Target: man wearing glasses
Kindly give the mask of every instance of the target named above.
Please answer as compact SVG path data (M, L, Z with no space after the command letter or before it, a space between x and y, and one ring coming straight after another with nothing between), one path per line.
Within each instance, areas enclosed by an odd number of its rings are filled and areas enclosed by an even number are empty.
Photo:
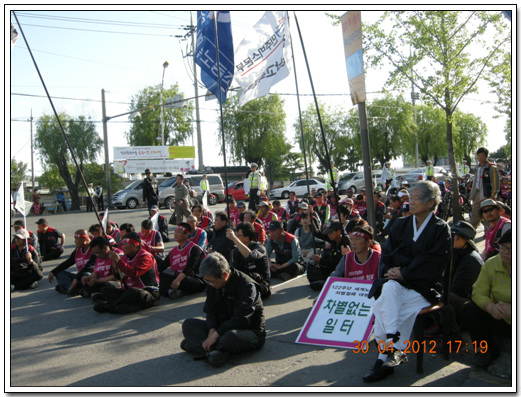
M481 255L484 261L493 256L499 254L499 241L502 235L504 235L507 231L511 229L511 222L508 218L502 217L499 214L501 208L493 199L488 199L481 202L480 209L481 217L489 226L485 235L485 248Z

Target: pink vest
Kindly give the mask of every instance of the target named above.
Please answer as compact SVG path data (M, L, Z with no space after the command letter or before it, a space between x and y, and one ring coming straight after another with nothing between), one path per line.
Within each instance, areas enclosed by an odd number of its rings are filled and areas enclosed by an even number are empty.
M169 258L170 266L173 272L177 274L182 272L187 265L188 259L190 255L191 249L199 249L201 248L190 240L181 250L179 247L179 245L174 247L169 254Z
M82 269L89 260L92 255L91 248L89 247L85 253L83 253L81 248L77 248L75 254L75 263L77 267L78 271L81 271Z
M270 210L265 219L260 213L257 217L262 223L265 231L268 236L269 234L269 226L272 220L274 220L274 214L276 217L276 214L272 211Z
M345 274L345 278L353 279L372 280L377 279L378 267L381 254L373 249L372 252L368 259L362 264L356 263L354 252L349 252L346 256Z
M494 242L497 234L499 230L503 228L503 226L507 223L512 223L509 219L504 217L500 217L497 223L493 229L491 225L486 233L485 247L487 255L493 254L495 251Z
M111 274L112 274L111 267L112 269L112 260L108 257L104 259L98 258L97 258L95 262L94 271L98 276L99 280L107 277ZM123 252L122 251L118 249L114 249L113 251L118 254L122 254Z
M150 251L150 247L154 245L155 245L156 234L158 233L157 230L153 229L149 235L145 237L140 233L142 232L138 233L141 238L142 244L146 246L148 251ZM155 252L151 252L152 255L156 256L158 254Z

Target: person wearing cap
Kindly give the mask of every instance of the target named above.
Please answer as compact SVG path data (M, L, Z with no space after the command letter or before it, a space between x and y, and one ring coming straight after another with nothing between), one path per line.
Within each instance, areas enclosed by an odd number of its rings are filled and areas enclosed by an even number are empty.
M262 299L268 298L271 294L270 284L271 280L270 265L270 261L267 255L265 246L259 242L255 241L256 233L252 224L245 222L238 225L235 233L232 229L227 229L226 233L228 238L235 244L232 254L232 261L231 266L236 269L246 274L254 280L258 285L258 289Z
M187 219L187 222L190 226L190 231L189 240L198 245L201 249L205 250L208 242L207 238L207 234L205 230L197 226L197 219L194 215L190 215Z
M63 247L65 243L65 235L56 229L48 226L48 221L44 218L40 218L36 223L38 226L37 236L40 249L40 253L42 257L42 261L46 261L56 259L60 257L64 251Z
M183 339L180 344L180 348L195 355L194 359L206 359L213 367L221 367L236 353L257 351L264 346L266 334L262 299L254 281L247 275L231 267L226 259L218 253L211 253L201 262L200 273L208 284L204 309L207 319L190 318L185 320L182 325Z
M157 269L157 265L153 255L141 247L141 239L137 233L133 232L128 232L122 239L122 244L123 256L111 250L109 256L112 261L113 274L120 282L121 288L105 287L101 289L101 294L97 296L93 309L98 312L106 312L124 314L132 313L152 307L156 305L160 299L159 290L159 277Z
M473 341L479 347L475 355L476 365L481 368L486 368L500 355L499 348L494 339L494 335L508 338L512 338L512 231L508 230L499 241L499 254L488 259L483 266L477 279L473 286L472 295L472 301L464 306L462 312L462 323L468 331Z
M320 291L327 279L336 268L340 260L345 253L349 245L349 237L341 232L343 227L339 220L331 220L326 226L324 231L316 230L312 224L311 229L315 237L329 244L322 251L320 255L316 254L312 256L312 262L308 265L307 272L307 277L311 288L316 291Z
M501 207L492 199L486 199L480 203L480 212L482 218L489 226L485 234L485 247L481 255L484 261L485 260L499 253L499 244L498 242L501 237L506 231L511 229L511 221L504 217L500 216Z
M168 223L166 218L160 214L159 213L157 220L157 229L161 235L161 237L163 242L170 242L169 238ZM157 205L153 205L150 209L150 215L149 219L152 219L156 214L160 212L158 207Z
M265 230L266 235L269 237L269 226L271 222L278 219L277 215L272 211L270 205L265 201L260 201L257 206L258 210L257 218L262 224Z
M493 164L488 161L488 149L481 147L476 152L478 164L474 175L474 179L469 197L472 202L472 212L470 222L475 229L479 226L481 219L480 203L484 200L489 199L494 199L499 189L500 182L498 170Z
M326 201L326 194L327 193L323 192L316 195L316 203L313 207L313 211L317 213L319 217L321 224L322 224L324 228L325 226L329 221L330 217L330 207L328 203Z
M237 206L237 210L240 217L240 214L242 214L247 210L246 205L244 202L245 201L238 201L236 205ZM240 219L236 219L237 224L240 223Z
M93 212L94 210L93 205L93 201L95 198L95 193L93 187L93 183L89 183L87 188L88 192L86 199L86 212Z
M257 216L256 213L250 210L248 210L241 214L240 215L240 219L244 222L252 224L254 228L256 235L254 240L262 244L266 244L266 232L261 222L257 220Z
M426 176L426 179L432 181L434 176L434 167L432 166L432 162L429 160L427 160L425 172Z
M148 205L148 211L154 205L158 204L159 195L158 186L158 182L149 169L145 169L145 177L143 181L143 206Z
M392 184L394 177L394 170L390 167L392 163L388 162L387 161L382 169L382 172L380 180L380 184L383 186L384 190L388 190L386 189Z
M101 296L101 288L108 287L116 288L116 283L118 284L112 268L112 261L109 256L109 252L112 250L121 256L123 253L119 248L111 248L111 244L107 238L103 236L99 236L92 239L89 244L92 253L96 258L92 272L88 275L84 275L81 279L82 288L81 293L82 296L87 298L92 297L95 301L97 296Z
M179 244L171 250L166 258L158 261L157 265L160 279L159 286L159 292L161 296L169 297L174 300L184 295L205 291L206 284L201 277L198 276L199 266L206 255L203 249L189 239L191 228L189 224L184 222L177 225L174 234L174 240Z
M344 255L331 275L331 277L337 277L350 279L373 280L377 278L379 261L382 253L373 249L373 231L372 227L367 225L355 227L349 235L350 247L350 251Z
M469 174L470 170L469 165L468 167L467 161L468 160L464 159L462 161L461 171L460 169L461 175L462 176Z
M22 290L32 288L32 289L37 288L39 280L43 278L42 268L39 264L39 257L34 247L28 244L29 234L27 230L23 229L20 229L13 234L14 242L10 247L10 277L11 291L15 289Z
M86 229L77 229L74 235L75 249L67 259L49 272L47 279L51 285L55 277L57 282L56 291L65 294L73 296L80 294L82 285L81 280L84 275L89 275L93 270L96 258L89 245L91 240L88 235ZM77 269L77 273L72 273L66 270L75 265Z
M230 263L231 259L231 255L233 248L233 244L226 236L226 230L229 226L228 225L228 218L227 214L223 211L215 212L215 218L214 225L209 227L205 229L207 233L208 237L208 243L207 252L218 252L222 254Z
M451 234L448 224L434 215L437 206L441 201L441 195L438 186L430 181L419 181L410 190L410 216L398 219L392 227L388 238L382 249L378 277L373 283L368 295L369 298L375 297L376 301L373 305L375 320L374 334L376 342L386 346L385 351L380 350L376 361L370 371L363 376L363 381L367 383L380 381L394 372L393 368L408 360L404 350L410 337L418 313L424 308L439 302L442 290L443 273L450 260L451 244Z
M366 193L365 188L362 188L359 194L355 197L354 204L354 209L355 209L362 215L366 212L367 208L367 204L365 195Z
M12 226L16 234L19 230L25 230L29 233L28 243L35 249L39 256L39 260L41 261L40 254L39 244L37 236L38 235L31 231L26 229L23 220L16 220ZM14 237L11 243L15 245L15 242Z
M299 203L298 208L296 213L290 221L287 226L287 231L293 235L301 225L301 214L308 213L310 217L311 222L314 226L316 230L320 230L322 225L319 217L317 213L313 211L313 206L308 203L306 198Z
M249 198L248 209L255 211L257 210L256 204L258 204L260 196L260 189L262 181L260 172L257 170L258 166L256 163L250 163L250 171L245 181L244 186L245 193Z
M409 193L406 189L401 189L397 194L401 201L401 204L399 212L400 217L404 217L409 215L410 213L409 197Z
M200 187L204 196L205 193L210 194L210 184L207 178L207 176L205 173L202 177L202 179L200 182Z
M104 211L104 200L102 184L100 183L99 182L95 190L95 195L97 202L98 207L98 211Z
M266 249L268 258L270 258L273 251L275 252L275 261L272 260L270 264L271 278L279 278L285 281L304 273L305 269L300 262L301 260L301 251L299 241L294 235L284 231L282 221L275 220L271 222L269 227L270 233L270 237L267 242Z
M510 207L504 203L501 202L497 202L501 209L500 210L500 216L504 217L510 220L511 220L512 216L512 212Z
M449 319L451 335L458 335L461 321L461 311L464 305L470 301L472 293L472 287L477 279L482 267L484 263L473 240L476 234L475 229L467 221L458 221L450 228L453 236L453 258L450 288L447 307L444 309Z
M289 216L289 218L291 218L296 214L300 201L297 197L296 199L296 195L295 191L290 191L289 194L289 198L286 205L286 210Z

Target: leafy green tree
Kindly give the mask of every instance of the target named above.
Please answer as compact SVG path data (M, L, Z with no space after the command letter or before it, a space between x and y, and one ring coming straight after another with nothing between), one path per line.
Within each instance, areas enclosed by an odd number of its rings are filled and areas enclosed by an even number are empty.
M506 156L511 156L512 126L512 84L511 73L512 69L511 56L511 52L504 52L502 57L498 57L499 61L491 70L487 79L498 99L498 104L494 109L499 113L507 116L507 119L504 131L507 142L506 151Z
M371 67L380 68L385 61L393 68L386 83L394 88L408 90L411 83L418 89L424 102L441 108L445 112L446 126L446 137L450 168L456 170L454 147L453 115L462 99L467 95L477 91L477 82L484 77L485 71L489 70L500 48L511 40L511 32L500 12L468 11L397 11L385 12L380 20L373 24L365 25L364 34L366 53ZM454 220L462 219L459 203L459 195L456 189L454 196ZM454 175L453 184L457 182ZM479 51L472 50L479 47Z
M485 137L487 136L488 130L486 124L481 119L481 118L471 113L466 113L458 111L454 113L455 148L455 154L458 159L465 159L470 164L478 148L485 145Z
M348 134L346 128L345 121L347 118L345 111L328 107L319 102L319 108L326 142L329 153L330 159L334 161L336 167L340 170L344 170L346 167L345 155L346 147L342 146L348 140L340 138L347 138ZM311 104L302 113L302 124L306 154L308 158L308 164L318 162L319 173L325 174L329 169L329 165L317 116L315 104ZM293 124L295 131L300 131L300 120L298 117ZM298 132L296 139L300 147L302 147L302 136Z
M35 147L39 150L40 157L43 167L49 167L51 164L56 166L60 175L68 189L71 196L71 205L73 210L78 210L80 206L78 191L78 187L81 181L80 170L83 171L84 164L95 160L102 146L103 142L96 131L94 123L84 116L79 116L76 120L63 113L59 117L72 148L79 166L79 170L73 166L73 160L58 123L54 116L44 115L37 120L36 127Z
M61 175L57 166L52 164L48 165L43 166L44 171L43 172L38 179L39 185L53 191L64 187L64 181ZM70 165L69 167L69 173L74 174L74 166Z
M439 157L443 157L447 155L446 129L445 118L445 114L442 109L426 105L417 105L417 124L418 154L424 166L428 160L432 161L433 165L436 165ZM414 152L413 146L415 142L409 141L409 154Z
M28 165L21 161L19 163L16 159L12 158L10 160L10 183L11 189L18 188L21 182L26 178L27 171Z
M126 134L128 144L132 146L160 146L162 134L161 131L161 115L160 96L161 85L147 87L132 97L129 111L133 112L129 118L131 122L130 130ZM175 146L179 145L187 139L193 133L192 122L193 105L189 104L178 108L171 108L163 107L164 132L165 146ZM168 98L173 98L180 93L177 84L169 88L163 88L163 103Z
M251 101L239 108L238 95L230 95L223 105L223 122L225 134L226 154L234 161L240 163L247 163L256 162L260 167L264 166L266 170L266 176L269 182L273 181L282 158L290 151L291 146L286 140L284 133L286 129L285 120L286 116L283 109L283 102L278 95L270 95ZM219 144L222 152L222 139L218 138ZM222 134L220 122L219 129Z

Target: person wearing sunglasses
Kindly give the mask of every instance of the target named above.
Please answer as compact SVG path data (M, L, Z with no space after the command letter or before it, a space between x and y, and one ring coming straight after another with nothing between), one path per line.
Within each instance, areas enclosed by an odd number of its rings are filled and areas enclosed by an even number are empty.
M511 229L511 221L507 218L500 216L501 207L492 199L487 199L482 202L480 208L481 217L489 226L485 234L485 247L481 255L484 261L499 253L499 241L502 235Z

